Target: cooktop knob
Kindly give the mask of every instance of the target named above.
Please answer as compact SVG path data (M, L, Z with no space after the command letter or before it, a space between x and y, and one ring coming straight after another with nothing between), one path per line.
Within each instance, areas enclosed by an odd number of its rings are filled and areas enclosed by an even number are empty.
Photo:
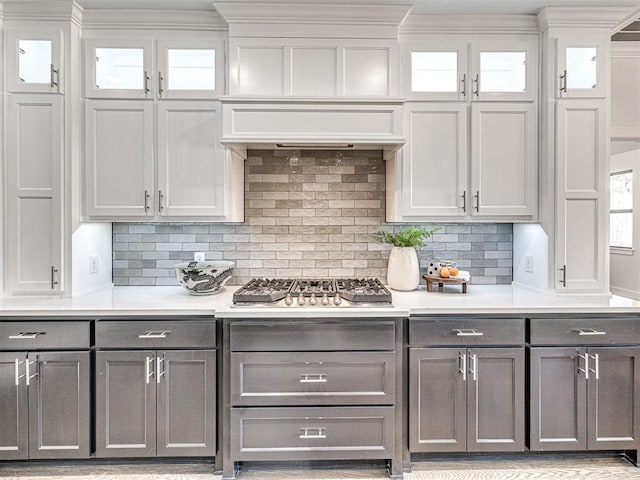
M309 300L309 304L311 305L315 305L317 304L317 300L315 294L316 293L312 293Z
M301 293L300 293L297 300L298 305L302 306L303 305L305 304L305 299L303 294Z
M342 300L339 293L336 293L335 297L334 298L334 305L340 305L342 302Z
M329 303L329 301L327 293L324 293L322 297L321 302L324 305L328 305Z
M285 298L285 303L288 307L289 306L293 304L293 300L291 296L291 294L287 294Z

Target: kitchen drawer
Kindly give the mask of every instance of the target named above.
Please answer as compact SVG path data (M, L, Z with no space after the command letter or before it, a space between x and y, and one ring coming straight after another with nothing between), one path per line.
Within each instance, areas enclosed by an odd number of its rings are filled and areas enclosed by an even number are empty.
M523 345L525 340L525 320L520 318L429 318L427 319L411 319L409 323L409 343L413 346L470 346L493 345Z
M395 354L391 352L336 352L328 353L306 352L284 353L243 353L233 352L231 356L231 405L306 405L329 404L337 405L372 404L393 404L395 399Z
M610 318L603 317L599 318L536 318L530 320L530 345L596 345L619 344L640 344L640 318Z
M232 351L326 351L391 350L395 349L395 327L393 321L375 321L353 322L343 321L339 323L323 322L282 322L272 321L233 322L230 327L230 345Z
M392 457L393 441L394 407L317 407L315 408L231 408L231 457L235 460L314 460L383 459Z
M157 321L151 320L149 321L102 321L96 322L95 345L99 348L216 348L215 321Z
M0 322L0 350L27 350L50 349L62 350L71 349L88 349L90 345L90 325L88 321L79 321L67 322L63 321L33 322L27 321L11 322Z

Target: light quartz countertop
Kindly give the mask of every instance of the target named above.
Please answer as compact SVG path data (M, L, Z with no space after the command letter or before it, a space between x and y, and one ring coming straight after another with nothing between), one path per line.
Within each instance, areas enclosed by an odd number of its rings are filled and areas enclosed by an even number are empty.
M151 316L155 317L209 315L230 318L291 318L399 317L422 314L526 314L571 313L609 314L640 313L640 302L618 296L558 295L541 293L513 285L490 286L470 285L467 294L460 293L460 288L446 287L444 291L425 292L424 285L414 292L400 292L392 291L393 307L342 308L330 307L300 307L294 306L286 308L262 307L232 307L232 293L240 287L227 287L217 294L206 296L191 296L181 287L118 287L75 297L12 297L0 299L0 318L27 316L65 317L72 316L102 317L107 316Z

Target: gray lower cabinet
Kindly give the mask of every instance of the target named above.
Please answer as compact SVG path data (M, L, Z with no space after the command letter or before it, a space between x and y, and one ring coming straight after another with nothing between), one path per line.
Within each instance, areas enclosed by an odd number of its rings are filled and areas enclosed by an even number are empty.
M538 347L530 349L531 369L531 450L587 450L639 449L640 444L640 404L638 388L640 384L640 347Z
M42 459L87 458L90 452L89 411L89 352L0 352L0 437L0 459Z
M524 450L524 406L525 394L524 347L514 348L410 348L409 385L410 424L409 431L409 447L412 452L503 452Z
M96 356L96 457L215 456L216 365L215 350L143 350L139 351L97 351Z

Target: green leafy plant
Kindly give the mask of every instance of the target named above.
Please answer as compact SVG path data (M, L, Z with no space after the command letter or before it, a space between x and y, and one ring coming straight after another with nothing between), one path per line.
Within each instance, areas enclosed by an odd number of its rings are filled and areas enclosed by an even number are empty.
M371 236L379 243L386 243L398 247L420 247L424 246L426 240L441 228L427 229L423 227L409 226L399 229L394 233L382 230L376 232Z

